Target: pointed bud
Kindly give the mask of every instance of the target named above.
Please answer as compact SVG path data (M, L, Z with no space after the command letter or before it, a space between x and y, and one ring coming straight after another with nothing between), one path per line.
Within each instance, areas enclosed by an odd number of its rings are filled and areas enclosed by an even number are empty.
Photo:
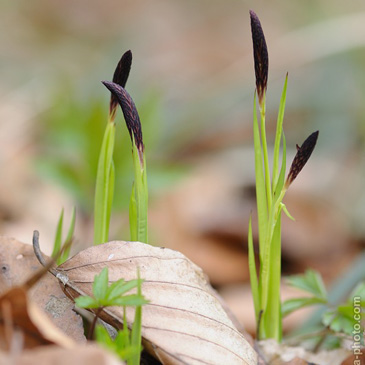
M143 155L144 147L143 143L142 130L139 116L135 105L131 97L127 91L121 86L115 83L107 81L101 81L108 89L116 99L121 107L132 142L134 138L134 140L139 153L140 162L142 167L143 164Z
M113 77L113 82L125 88L126 83L130 72L132 60L132 54L130 50L126 52L125 52L119 62L115 70ZM116 109L118 104L118 101L114 94L112 93L110 101L110 112L109 112L111 121L112 120L114 120L115 116Z
M285 187L288 188L289 186L294 180L303 168L307 162L311 155L316 145L317 139L318 139L319 131L316 131L309 136L303 143L300 147L297 144L297 152L295 156L291 166L285 183Z
M250 13L251 23L251 27L253 46L254 59L256 82L256 88L258 96L260 106L262 106L263 97L265 92L267 88L268 74L268 65L269 63L267 47L264 34L259 19L255 13L251 9Z

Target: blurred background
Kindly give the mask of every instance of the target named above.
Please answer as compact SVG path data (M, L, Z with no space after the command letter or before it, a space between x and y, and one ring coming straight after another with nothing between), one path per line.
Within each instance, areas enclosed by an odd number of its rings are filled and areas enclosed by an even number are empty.
M3 0L0 5L0 233L30 243L34 228L40 231L42 249L49 254L52 248L58 217L64 207L66 227L74 205L77 210L75 251L91 245L93 234L93 197L98 156L108 113L110 95L99 81L111 79L119 57L130 48L133 53L133 64L127 87L135 101L141 117L147 156L150 197L150 243L179 250L203 268L239 319L249 331L254 332L254 317L250 294L247 263L247 227L250 213L255 213L255 202L252 127L252 104L255 85L249 16L249 9L255 10L261 20L268 45L270 61L267 115L268 141L273 141L278 107L285 76L289 72L287 104L284 125L288 149L288 165L295 154L295 144L301 144L312 131L320 130L318 143L311 159L288 192L285 202L296 222L283 219L283 274L301 273L309 266L320 271L329 285L351 274L351 269L365 257L361 256L365 240L365 3L361 0L347 2L332 0L297 2L280 1L195 0L175 1L161 0L107 1ZM133 176L129 137L120 111L118 111L115 159L117 183L110 239L129 240L127 211ZM305 318L305 311L289 317L285 325L288 330ZM283 297L294 295L285 286Z

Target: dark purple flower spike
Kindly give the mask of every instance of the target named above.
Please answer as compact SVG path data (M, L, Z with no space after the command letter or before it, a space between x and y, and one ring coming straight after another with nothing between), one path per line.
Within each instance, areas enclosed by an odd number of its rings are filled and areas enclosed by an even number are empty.
M125 52L118 63L113 76L113 83L117 84L124 88L127 82L131 67L132 61L132 52L129 50ZM114 121L117 105L118 105L118 101L115 95L112 92L110 102L110 119Z
M251 9L250 13L252 38L253 44L254 61L256 81L256 88L260 106L262 106L263 98L267 88L268 74L268 67L269 63L267 46L266 43L265 38L261 24L257 15Z
M144 148L143 141L141 124L139 116L134 102L128 92L120 85L116 83L107 81L102 81L102 82L115 98L121 107L130 136L132 141L134 140L139 153L139 157L142 164L143 164L143 154Z
M303 143L300 147L297 144L297 152L294 158L292 163L285 183L285 187L288 188L289 186L294 180L303 168L309 159L316 145L317 139L318 139L319 131L316 131L309 136Z

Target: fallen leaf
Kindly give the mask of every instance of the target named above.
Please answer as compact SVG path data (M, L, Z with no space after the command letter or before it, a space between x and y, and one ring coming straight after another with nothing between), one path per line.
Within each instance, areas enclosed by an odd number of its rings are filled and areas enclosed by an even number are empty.
M69 348L74 346L74 341L61 332L48 318L47 316L40 311L36 304L27 298L27 293L24 287L14 287L3 293L0 297L0 345L2 349L10 351L16 346L19 350L32 348L41 345L56 344L63 347ZM14 335L20 333L21 336ZM15 342L20 342L19 345Z
M142 293L151 302L143 307L142 322L143 346L164 364L246 364L253 365L257 363L257 355L244 337L235 327L222 307L214 291L207 281L202 270L179 252L136 242L115 241L86 249L56 268L66 294L73 298L82 295L92 295L92 284L95 276L107 265L109 272L109 281L113 282L121 278L127 280L136 279L138 267L143 280ZM104 308L100 317L108 323L118 328L122 328L123 309L119 307ZM131 324L135 312L130 308L127 312L128 323Z
M95 365L121 365L126 364L119 360L113 355L100 347L93 345L86 346L82 346L72 349L65 349L54 346L41 347L33 350L27 350L16 356L1 352L0 353L0 365L14 364L15 365L50 365L48 364L57 365L78 365L82 364Z
M28 292L28 297L31 302L39 306L59 329L79 343L86 343L82 319L74 310L74 304L63 292L58 285L58 281L51 273L46 273ZM13 238L0 236L0 294L12 287L21 286L26 279L30 277L42 267L35 256L31 245L22 243ZM47 259L49 257L43 256Z

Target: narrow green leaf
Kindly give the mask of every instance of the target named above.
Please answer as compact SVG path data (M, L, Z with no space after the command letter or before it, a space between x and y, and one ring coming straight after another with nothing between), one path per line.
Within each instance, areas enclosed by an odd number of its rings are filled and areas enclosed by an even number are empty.
M107 194L108 194L107 199L107 207L106 226L107 237L105 238L107 242L109 239L108 235L110 223L112 207L113 203L114 195L115 175L115 169L114 162L115 161L111 160L109 174L109 184Z
M139 151L132 137L132 150L134 170L134 181L130 203L130 228L132 240L148 243L148 226L147 222L148 204L148 189L147 184L146 163L144 154L142 164L139 157Z
M108 332L104 326L98 325L97 325L95 329L95 334L96 340L99 344L105 348L115 352L116 348L114 343L112 339L110 337Z
M285 204L281 203L280 206L281 204L282 209L288 218L294 221L295 221L295 219L290 213L287 208Z
M300 275L296 275L286 278L287 283L292 286L310 293L317 297L322 299L327 300L327 294L321 275L317 271L309 269L304 274Z
M62 233L63 221L64 209L62 208L60 216L58 221L54 243L52 255L51 254L52 258L55 258L58 254L61 248L62 242Z
M256 186L257 212L258 216L259 240L260 262L264 261L263 260L264 247L263 247L265 236L266 238L268 214L266 195L264 175L262 155L261 148L260 136L257 117L256 106L256 92L254 97L253 120L254 145L255 157L255 164Z
M276 204L276 202L281 196L281 194L283 198L282 191L284 186L286 173L286 141L284 133L282 135L283 142L282 157L282 158L280 174L276 184L273 188L274 194L274 201Z
M135 186L135 181L132 186L132 191L130 201L129 210L129 214L130 234L130 240L133 241L138 241L138 233L137 235L138 228L137 207L136 197Z
M76 298L75 297L75 302L78 307L83 308L96 308L100 307L100 305L98 301L96 299L89 296L80 296Z
M270 211L272 202L272 195L270 178L270 174L267 145L265 120L266 118L266 92L265 90L263 96L263 101L260 110L261 132L261 139L263 156L264 170L264 177L266 194L267 204L268 211Z
M104 135L99 158L96 181L94 211L94 244L104 243L108 241L109 228L109 224L111 212L111 201L113 196L114 180L113 156L115 135L115 124L111 122L108 122Z
M279 163L280 144L283 131L283 122L285 110L288 75L287 73L285 80L283 89L280 102L279 110L277 119L276 132L274 150L273 164L272 177L272 187L273 191L277 191L276 187L278 183ZM284 141L285 144L285 138ZM285 170L284 173L285 176Z
M282 307L282 316L284 317L296 310L309 306L314 305L322 304L326 304L326 301L320 298L314 297L305 297L301 298L295 298L284 301Z
M135 311L135 315L131 333L131 346L134 347L138 348L138 350L136 354L132 357L131 365L139 365L140 363L140 356L142 349L141 341L142 335L141 337L142 319L142 305L137 305ZM137 294L138 296L142 297L142 293L141 284L139 281L139 284L137 288ZM137 275L138 279L140 279L140 274L138 268Z
M260 304L259 300L258 281L256 268L254 248L253 246L252 223L252 219L251 215L249 220L248 239L248 250L249 258L248 256L249 264L249 270L250 276L251 290L253 298L254 306L255 310L256 322L257 323L258 321L260 309L259 304Z
M76 207L73 207L72 215L71 220L70 226L69 228L65 242L65 244L70 243L73 238L75 228L76 216ZM71 245L64 250L64 251L61 257L57 260L57 264L59 265L66 261L68 259L71 248Z
M121 279L114 283L108 288L107 299L111 300L112 299L116 298L133 289L137 287L143 280L134 279L127 282Z
M108 288L108 268L104 267L100 274L95 276L93 284L93 294L96 299L100 301L104 300L106 297L107 292Z
M268 294L266 313L264 311L265 331L267 337L273 338L280 342L282 334L281 331L281 320L282 322L281 313L280 290L281 268L281 211L279 211L272 239L270 253L271 251L269 275Z
M143 296L136 294L132 294L130 295L126 295L115 298L111 300L103 300L101 301L104 307L105 306L141 306L148 303L148 302Z

